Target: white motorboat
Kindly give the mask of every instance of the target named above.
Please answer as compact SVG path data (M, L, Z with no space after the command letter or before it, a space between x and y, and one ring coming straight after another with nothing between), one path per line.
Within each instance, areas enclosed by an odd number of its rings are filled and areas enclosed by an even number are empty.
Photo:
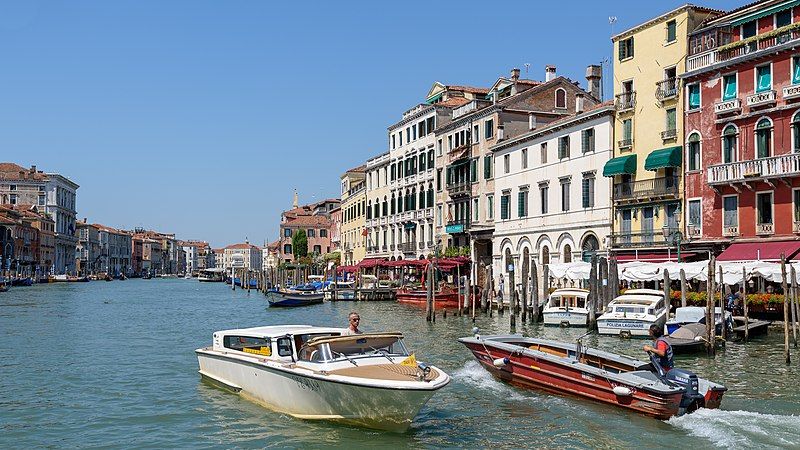
M345 300L343 301L355 300L355 281L335 281L328 284L324 289L324 299L328 301Z
M201 269L198 274L197 280L200 282L220 282L224 281L225 268L208 268L206 269Z
M357 335L341 335L347 329L314 327L305 325L288 325L229 330L214 332L212 346L196 350L201 375L272 409L302 419L319 419L339 421L366 427L402 432L407 429L418 412L436 391L448 384L450 377L441 370L416 361L415 356L406 350L401 333L368 333Z
M584 326L588 326L588 316L587 299L589 294L589 290L574 288L566 288L562 289L557 289L550 294L548 301L543 310L544 321L545 325Z
M668 311L663 292L658 290L646 289L630 289L610 302L605 312L597 320L598 334L613 335L619 335L624 337L637 336L648 336L650 325L655 324L664 327Z
M671 334L679 328L685 325L693 323L700 323L705 324L706 308L697 306L676 307L674 316L667 320L665 326L665 334ZM733 323L732 315L730 311L724 311L724 320L723 317L723 309L719 307L715 307L715 327L718 334L721 333L723 324L730 329L732 329Z

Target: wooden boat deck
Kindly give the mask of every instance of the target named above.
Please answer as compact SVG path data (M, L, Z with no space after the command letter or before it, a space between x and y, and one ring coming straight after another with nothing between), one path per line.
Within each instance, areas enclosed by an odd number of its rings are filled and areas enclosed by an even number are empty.
M416 367L397 364L379 364L377 365L366 365L356 366L330 371L328 374L352 377L398 381L410 381L419 380L418 376L421 370ZM432 367L425 380L430 381L439 377L439 372Z

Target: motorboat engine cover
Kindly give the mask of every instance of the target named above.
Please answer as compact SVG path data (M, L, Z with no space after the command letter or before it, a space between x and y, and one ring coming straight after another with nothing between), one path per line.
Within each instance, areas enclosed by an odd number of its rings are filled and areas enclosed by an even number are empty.
M680 404L681 413L686 412L691 412L698 408L703 406L705 399L703 395L699 393L699 384L697 375L689 371L677 368L673 368L666 373L666 379L685 388L685 391Z

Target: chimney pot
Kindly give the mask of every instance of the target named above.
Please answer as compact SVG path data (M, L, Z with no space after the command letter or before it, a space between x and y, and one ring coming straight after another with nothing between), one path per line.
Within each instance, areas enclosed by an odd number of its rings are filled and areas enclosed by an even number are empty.
M504 127L501 125L500 124L497 128L497 140L499 141L504 139Z
M602 73L602 69L600 65L589 65L586 70L587 88L587 92L595 98L602 101L601 94Z
M547 82L551 81L556 78L556 66L552 65L546 65L545 70L545 82Z
M519 79L520 73L520 69L518 68L512 68L511 71L511 79L515 81Z
M575 109L576 113L582 113L584 110L584 94L580 92L576 93L575 104Z
M536 117L533 113L529 113L529 128L530 130L534 130L537 126L537 122Z

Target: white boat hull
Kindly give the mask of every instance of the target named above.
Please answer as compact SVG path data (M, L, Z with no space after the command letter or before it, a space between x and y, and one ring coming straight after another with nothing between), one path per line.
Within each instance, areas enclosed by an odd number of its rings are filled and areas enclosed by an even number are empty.
M429 389L409 388L390 388L351 383L332 379L342 377L331 377L327 381L325 375L312 375L311 371L286 368L267 363L251 362L204 350L197 351L201 374L273 410L303 419L319 419L339 421L374 428L398 432L405 431L419 411L436 391L447 383L431 383Z
M580 326L584 327L588 325L588 311L571 310L568 312L562 310L552 311L544 310L543 315L545 325L559 325Z
M629 318L613 318L615 317L606 318L600 317L597 322L598 329L598 333L602 335L613 335L617 336L621 335L640 336L646 337L649 336L649 329L652 324L656 324L663 328L666 321L665 313L654 320L645 318L641 319Z

